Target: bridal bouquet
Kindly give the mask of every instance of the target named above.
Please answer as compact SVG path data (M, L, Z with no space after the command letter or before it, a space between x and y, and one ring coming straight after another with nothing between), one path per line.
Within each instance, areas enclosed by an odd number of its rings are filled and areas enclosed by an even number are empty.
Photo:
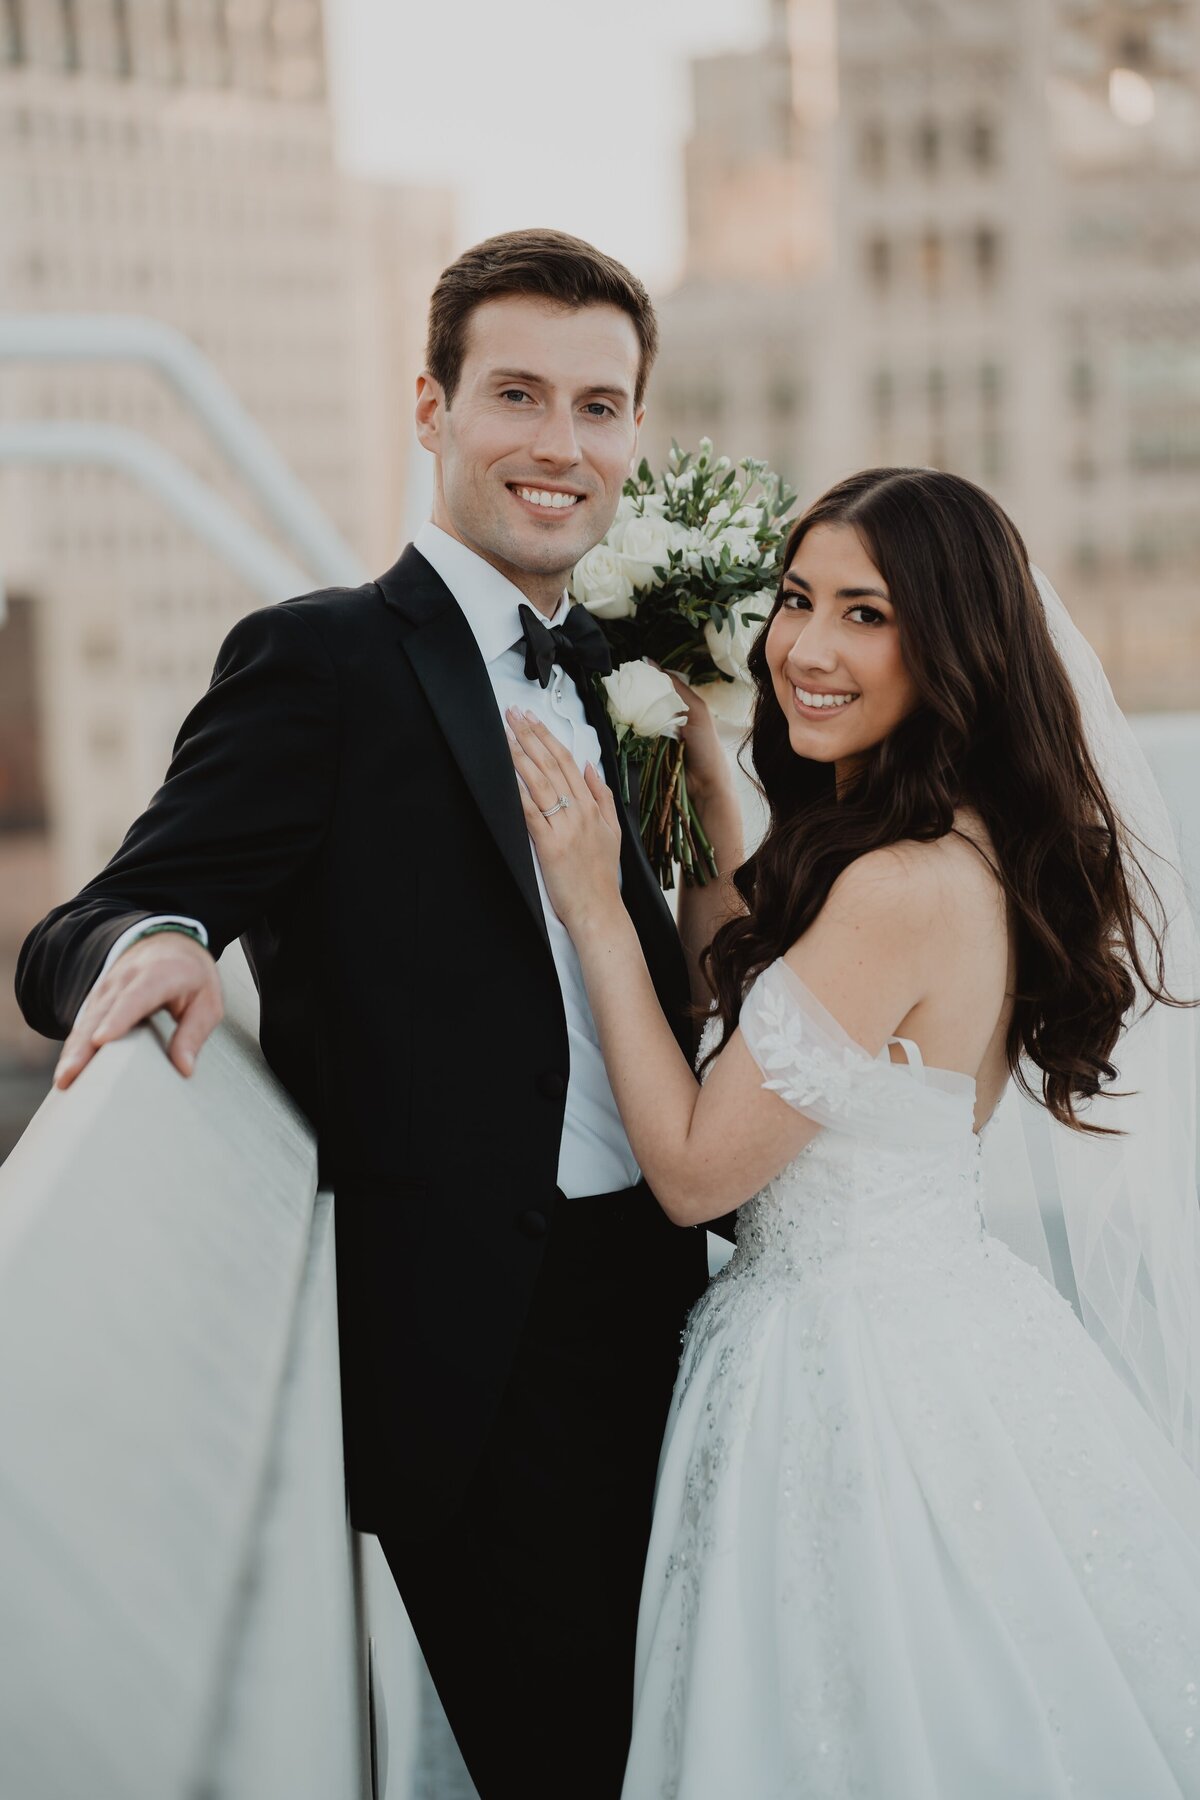
M678 863L686 883L704 884L716 874L714 854L688 796L680 735L688 710L665 671L673 671L701 691L717 717L736 726L748 722L752 694L745 659L774 602L786 529L783 521L796 497L762 461L714 456L712 441L704 438L695 456L674 443L667 468L657 477L644 459L635 478L628 481L608 535L576 564L570 583L572 595L600 622L611 647L615 673L600 680L618 741L622 790L627 802L637 793L643 843L661 886L670 890Z

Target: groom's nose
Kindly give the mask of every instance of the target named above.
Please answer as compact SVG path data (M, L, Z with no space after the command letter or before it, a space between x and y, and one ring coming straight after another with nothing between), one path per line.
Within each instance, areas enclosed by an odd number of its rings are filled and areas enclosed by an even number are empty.
M547 407L538 422L535 437L530 447L532 455L537 459L558 467L570 466L580 460L573 407L565 401L561 406L555 405Z

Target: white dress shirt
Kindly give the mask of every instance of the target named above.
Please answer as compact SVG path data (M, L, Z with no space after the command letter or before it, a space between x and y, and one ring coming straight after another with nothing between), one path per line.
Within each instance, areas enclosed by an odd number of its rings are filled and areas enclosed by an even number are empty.
M524 640L518 609L526 597L491 565L429 521L417 533L413 544L450 590L470 626L487 669L501 719L510 705L534 712L565 745L581 768L586 761L602 767L599 739L585 716L582 700L574 683L556 663L547 689L524 675ZM563 997L569 1048L569 1076L558 1168L558 1186L568 1198L605 1193L632 1186L641 1176L609 1083L579 961L569 936L550 904L537 855L532 856L551 949ZM113 943L101 973L106 972L122 951L156 925L169 923L191 927L208 943L202 922L180 916L154 915L129 928ZM548 625L560 625L570 605L565 593Z
M556 663L547 689L524 675L524 641L518 610L526 596L482 558L430 522L419 529L413 543L450 589L471 628L485 664L501 717L511 705L535 713L569 750L581 768L587 760L601 769L600 740L587 720L578 688ZM577 954L568 934L550 904L536 854L533 859L551 949L563 997L568 1037L570 1065L557 1183L567 1197L605 1193L633 1185L641 1175L622 1124L606 1072ZM570 604L565 594L549 625L561 624Z

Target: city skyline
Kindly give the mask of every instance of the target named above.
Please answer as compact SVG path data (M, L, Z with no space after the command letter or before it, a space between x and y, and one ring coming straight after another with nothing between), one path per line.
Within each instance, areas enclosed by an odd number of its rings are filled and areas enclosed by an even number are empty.
M939 466L978 481L1005 505L1103 660L1122 704L1135 710L1195 706L1200 695L1200 525L1195 500L1200 460L1200 241L1194 195L1200 167L1200 0L1148 0L1146 5L1020 0L1001 12L961 0L934 13L876 0L773 0L771 35L756 52L708 58L694 68L698 114L714 122L687 144L689 251L686 281L661 302L662 346L646 440L653 461L673 436L690 443L706 431L731 453L767 455L807 501L854 468L897 463Z

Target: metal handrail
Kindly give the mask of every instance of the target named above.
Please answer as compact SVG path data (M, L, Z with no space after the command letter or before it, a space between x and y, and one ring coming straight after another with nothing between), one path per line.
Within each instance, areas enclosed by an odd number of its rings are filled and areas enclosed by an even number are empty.
M297 550L311 572L322 582L356 584L366 579L368 572L266 435L204 355L180 330L142 315L20 314L0 318L0 361L127 361L150 366L176 391L262 505L266 514ZM313 585L306 577L297 592Z
M173 455L141 434L122 427L75 421L55 421L0 425L0 462L44 464L86 463L120 471L151 491L182 522L215 550L267 602L306 592L312 583L309 574L292 562Z

